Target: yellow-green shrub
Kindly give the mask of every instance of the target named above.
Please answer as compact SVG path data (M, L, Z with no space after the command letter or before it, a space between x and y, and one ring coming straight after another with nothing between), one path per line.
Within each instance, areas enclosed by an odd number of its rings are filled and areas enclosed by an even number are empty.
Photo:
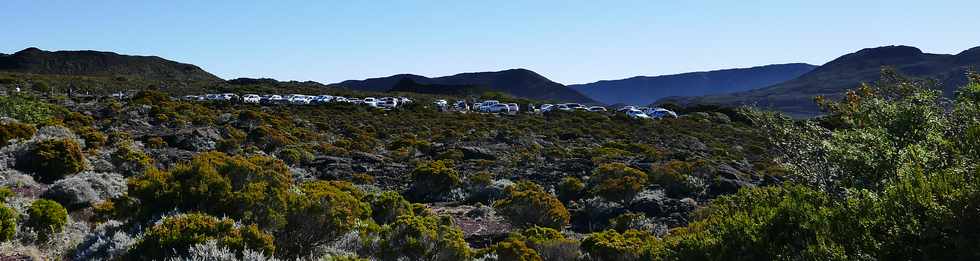
M40 142L32 152L32 156L30 160L31 169L39 175L39 180L46 183L50 183L60 179L66 176L75 174L83 170L85 166L84 156L79 144L73 140L67 139L53 139Z
M695 192L697 189L696 185L692 184L689 180L688 176L692 174L694 170L694 166L692 163L681 161L673 160L661 165L656 165L652 167L652 173L649 177L651 183L658 184L662 186L670 196L684 196Z
M442 196L457 188L461 185L462 181L459 174L454 168L452 161L440 160L429 162L420 164L411 174L413 181L409 193L410 197L416 200L423 201L430 201L439 199Z
M492 247L492 251L497 254L498 260L509 261L541 261L542 259L538 253L533 249L527 246L524 241L513 238L509 238L500 242L499 242Z
M349 183L337 181L313 181L300 185L301 194L292 197L289 204L286 217L286 226L277 233L276 241L282 252L290 256L297 256L305 254L322 245L354 229L360 222L371 217L371 206L361 201L362 193Z
M138 216L149 217L157 213L177 208L186 211L199 211L217 216L228 216L247 223L255 223L267 229L275 229L285 225L285 214L292 179L285 165L279 160L262 156L231 156L218 152L209 152L196 155L190 162L178 164L166 171L162 171L151 168L143 175L130 179L128 186L129 196L139 200L139 209Z
M372 217L377 224L387 224L396 220L398 216L407 215L413 215L412 207L411 203L406 200L400 195L393 191L386 191L379 194L372 194L367 197L367 201L371 204L372 210Z
M554 196L544 191L542 187L530 181L521 181L516 184L506 189L506 198L495 203L495 208L513 224L519 227L541 226L559 229L568 224L571 215L561 202Z
M16 228L19 215L16 211L9 207L5 205L0 205L0 242L11 240L14 236L16 232Z
M54 201L45 199L40 199L33 202L27 211L28 213L28 219L26 225L34 229L38 234L40 240L45 241L52 235L56 233L60 233L64 228L67 223L68 212L62 205Z
M630 200L638 193L643 190L647 182L647 175L641 171L630 167L621 163L610 163L601 165L594 171L594 175L592 181L592 189L593 193L609 200L618 201L626 201Z
M409 260L467 260L473 255L463 236L462 231L452 223L452 219L448 217L437 218L433 216L413 215L404 215L397 218L395 222L384 227L379 244L379 255L382 260L393 260L403 257Z
M33 125L14 122L2 122L0 125L0 146L6 146L10 140L15 139L28 139L34 136L36 130Z
M623 233L620 233L614 230L608 230L600 232L594 233L582 240L581 245L582 250L592 258L598 260L639 260L639 257L643 255L643 251L647 245L655 243L658 239L647 232L635 230L628 230Z
M261 251L265 254L270 255L274 254L276 250L271 236L263 232L255 225L245 226L237 226L233 220L225 218L221 219L204 214L194 213L165 218L161 223L152 227L131 249L128 253L127 258L133 260L159 260L182 255L187 253L189 247L211 240L216 240L220 246L240 252L247 248L252 250Z

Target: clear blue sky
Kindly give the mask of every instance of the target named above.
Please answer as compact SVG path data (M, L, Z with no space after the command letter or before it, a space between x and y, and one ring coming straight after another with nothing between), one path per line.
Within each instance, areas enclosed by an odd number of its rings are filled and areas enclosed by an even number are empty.
M936 1L873 0L775 1L404 1L229 1L149 1L1 0L0 5L0 52L11 53L33 45L46 50L101 50L140 55L155 55L178 61L196 64L226 79L241 77L270 77L282 80L314 80L326 83L403 73L439 76L465 72L528 68L561 83L583 83L597 80L793 62L821 64L846 53L866 47L897 44L912 45L933 53L956 53L980 44L979 0Z

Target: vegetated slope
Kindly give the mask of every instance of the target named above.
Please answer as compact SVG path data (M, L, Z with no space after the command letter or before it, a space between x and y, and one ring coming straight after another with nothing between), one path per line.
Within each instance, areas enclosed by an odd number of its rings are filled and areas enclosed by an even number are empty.
M402 78L398 83L389 90L389 92L408 92L426 94L432 94L458 96L475 95L479 95L488 91L490 89L475 85L454 85L432 84L420 84L408 78Z
M955 88L965 83L963 75L967 70L980 64L980 47L971 49L956 55L923 53L920 49L908 46L887 46L864 49L857 52L845 55L823 65L795 79L764 88L729 94L697 97L673 97L665 98L661 102L673 101L682 104L713 104L733 106L742 105L754 105L765 108L769 108L785 112L796 117L811 117L819 114L819 109L812 99L816 96L824 96L832 98L840 98L847 89L856 87L860 84L876 81L883 66L894 67L899 73L909 76L937 80L947 96L952 95Z
M568 86L591 98L607 104L621 103L626 104L648 104L665 97L674 96L696 96L728 93L748 90L765 87L796 78L812 70L818 66L802 63L791 63L760 66L756 67L685 73L680 74L656 76L640 76L617 80L607 80L591 83Z
M212 81L222 81L218 77L194 65L176 62L153 56L138 56L122 55L110 52L86 51L60 51L50 52L31 47L10 55L0 55L0 71L39 74L71 75L76 76L117 76L136 77L148 80Z
M450 76L431 78L417 75L403 74L380 78L374 78L363 80L350 80L335 84L335 85L356 90L373 91L387 91L391 89L402 79L406 78L422 84L457 85L469 85L484 86L490 90L502 92L518 97L532 99L562 101L586 103L595 103L595 101L573 89L550 80L532 71L524 69L512 69L503 71L491 72L463 73Z

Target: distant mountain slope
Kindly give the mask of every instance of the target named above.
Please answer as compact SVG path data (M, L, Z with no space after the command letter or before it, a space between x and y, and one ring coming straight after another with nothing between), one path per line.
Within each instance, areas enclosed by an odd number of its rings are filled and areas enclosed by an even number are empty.
M801 63L792 63L761 66L757 67L677 74L651 77L647 76L641 76L618 80L606 80L593 83L568 86L591 98L607 104L621 103L628 104L649 104L662 98L672 96L695 96L736 92L760 88L793 79L817 67L813 65Z
M754 105L765 108L780 110L796 117L809 117L819 115L819 109L813 101L813 97L820 95L838 99L849 89L855 88L861 83L869 83L878 80L882 66L889 66L908 76L934 79L938 81L947 95L952 95L956 88L966 83L965 72L972 67L980 68L980 47L971 49L956 55L924 53L917 48L908 46L886 46L875 48L870 48L842 56L815 69L795 79L764 88L728 94L696 97L668 97L659 102L676 102L682 104L714 104L731 106L742 105Z
M122 55L110 52L86 51L57 51L53 52L45 51L35 48L29 48L13 54L0 56L0 71L40 74L51 74L81 76L121 76L138 77L151 80L210 81L222 81L218 77L209 73L194 65L176 62L153 56L136 56Z
M406 78L420 84L451 85L472 85L484 87L490 90L502 92L518 97L543 100L549 100L588 103L595 103L595 101L578 92L559 83L554 82L532 71L524 69L513 69L504 71L492 72L464 73L450 76L431 78L417 75L403 74L380 78L374 78L363 80L348 80L334 85L357 90L378 91L387 91L394 87L399 81Z
M464 96L467 95L478 95L490 90L487 88L475 85L454 85L432 84L420 84L409 78L402 78L397 84L388 91L391 92L407 92L427 94L448 95Z

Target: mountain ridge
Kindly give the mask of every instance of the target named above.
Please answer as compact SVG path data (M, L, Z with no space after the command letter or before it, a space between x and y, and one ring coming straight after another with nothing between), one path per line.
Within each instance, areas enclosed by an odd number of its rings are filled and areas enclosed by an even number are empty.
M569 85L569 86L598 101L609 104L650 104L661 98L672 96L691 96L732 92L764 87L776 83L792 79L818 66L802 63L789 63L787 64L775 64L743 68L737 68L683 73L654 76L636 76L628 78L615 80L605 80L584 84Z
M492 91L503 92L518 97L535 99L587 103L598 103L575 90L564 85L553 81L533 71L521 68L498 71L484 72L469 72L432 78L413 74L400 74L384 77L370 78L362 80L349 80L333 84L330 86L338 86L350 89L382 92L391 90L401 79L409 79L419 84L430 85L452 85L467 86L471 85L480 86Z
M206 71L195 65L168 60L157 56L144 56L126 55L110 52L88 50L66 51L47 51L34 47L30 47L15 53L6 55L0 55L0 71L24 73L82 76L96 76L113 77L117 76L138 77L152 80L207 81L222 81L222 79Z
M958 87L966 83L965 72L971 68L980 67L980 47L971 48L955 55L926 53L915 47L900 45L894 45L863 49L843 55L795 79L758 89L719 95L711 95L692 97L668 97L661 99L656 103L677 103L682 105L705 104L728 106L749 105L778 110L799 118L812 117L820 114L819 107L811 100L816 96L823 96L834 99L841 98L844 93L862 83L870 83L878 80L882 67L890 67L904 75L917 78L925 78L937 80L945 95L952 95Z

